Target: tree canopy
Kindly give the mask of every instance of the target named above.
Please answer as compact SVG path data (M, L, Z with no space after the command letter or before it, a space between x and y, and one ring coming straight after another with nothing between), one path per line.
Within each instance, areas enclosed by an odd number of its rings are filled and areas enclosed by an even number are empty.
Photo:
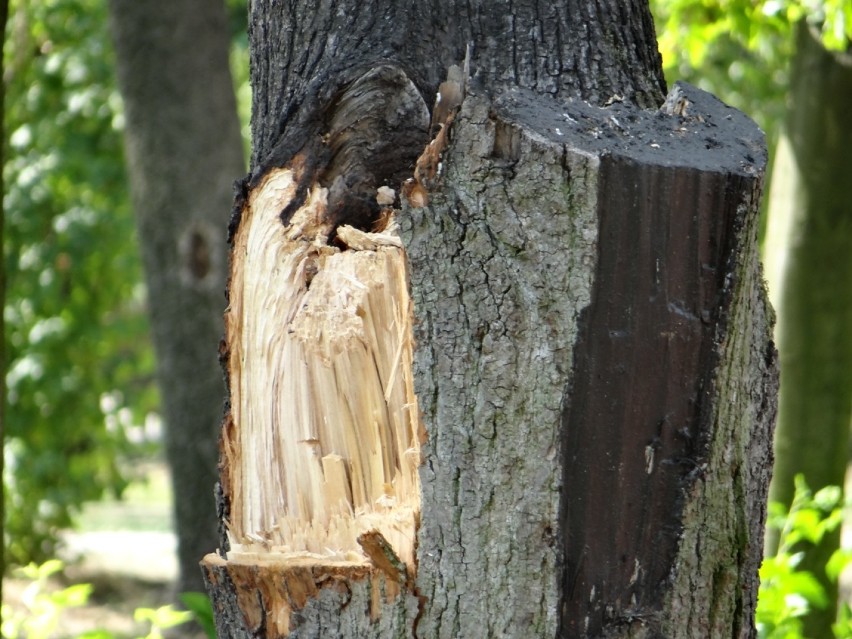
M793 26L803 19L819 27L826 48L843 51L852 41L852 4L846 0L651 0L664 67L669 80L683 79L702 87L753 117L768 134L771 143L775 138L786 108L785 98L789 84L788 73L794 47Z
M13 0L4 51L6 92L4 177L7 183L4 258L8 284L5 304L8 395L4 486L6 491L5 544L12 564L43 559L53 554L57 531L72 524L74 512L85 502L121 492L128 479L128 459L152 451L148 444L157 439L159 398L155 382L145 288L127 185L122 141L124 121L122 101L116 85L114 55L107 31L107 12L105 0ZM231 59L246 141L248 136L249 93L245 7L244 0L227 0L233 43Z

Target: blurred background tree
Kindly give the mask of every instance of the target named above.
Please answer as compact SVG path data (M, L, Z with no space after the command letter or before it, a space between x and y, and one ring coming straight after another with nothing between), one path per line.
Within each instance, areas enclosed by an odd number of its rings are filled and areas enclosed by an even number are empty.
M2 374L0 378L0 478L4 475L3 443L5 439L6 407L6 354L5 339L0 339L0 370ZM0 28L2 32L0 43L5 43L9 4L8 0L0 0ZM5 59L2 55L2 45L0 45L0 108L5 114L5 84L2 80L5 68ZM4 264L0 260L0 306L5 307L6 294L5 271ZM0 117L0 166L4 165L6 135L5 131L4 120ZM5 213L4 198L0 200L0 247L4 246ZM3 530L5 519L5 490L1 490L0 495L0 531ZM5 552L0 558L0 601L2 601L3 587L2 575L5 571ZM0 314L0 334L6 335L4 314ZM0 193L5 193L5 187L2 174L0 172Z
M4 177L7 184L3 247L8 288L5 307L8 385L4 485L6 498L4 541L7 562L13 565L54 557L59 531L69 527L83 503L121 492L133 476L134 461L160 450L160 399L148 317L154 296L145 285L128 190L123 139L126 128L124 103L116 87L116 59L107 28L107 6L105 0L13 0L4 51L6 100ZM206 305L186 294L184 305L172 295L168 301L187 317L182 340L160 352L160 378L177 368L187 381L175 388L174 377L166 380L172 406L179 405L182 417L173 430L184 433L182 453L173 454L180 476L176 502L183 539L181 590L200 585L197 559L213 547L215 450L224 391L216 357L224 301L224 279L205 283ZM226 13L218 0L218 27L223 34L219 56L210 56L211 75L227 78L227 86L210 86L208 96L223 93L232 123L230 139L223 139L227 126L208 130L197 173L218 147L227 147L228 174L190 180L197 193L194 209L187 206L186 188L178 198L165 182L156 187L167 207L165 222L191 223L201 237L175 233L173 246L194 249L201 269L206 258L200 240L216 241L221 261L230 202L230 183L244 172L243 148L228 69L228 51L236 68L244 114L249 103L244 0L230 2ZM171 108L183 125L202 119L209 106L203 98L188 107L183 84L210 82L206 68L198 68L191 79L160 83L163 101L151 109ZM173 167L186 162L172 128L160 161ZM168 35L176 31L195 36L187 20L174 24L172 7L158 7ZM155 248L153 262L169 268L164 277L179 281L187 274ZM186 421L206 419L203 437ZM209 512L206 536L199 535L203 509ZM206 332L192 328L193 320L214 327ZM205 379L207 394L198 394L198 380ZM173 56L189 53L185 48L166 52ZM218 203L211 202L207 192L218 193ZM142 51L143 59L153 59L152 51ZM161 56L158 72L168 66ZM191 515L179 515L185 504ZM211 224L200 224L206 214Z
M775 442L776 464L770 499L789 505L793 498L793 479L799 472L817 489L832 485L843 486L849 462L849 431L852 415L852 211L852 56L826 49L814 29L800 21L795 32L796 50L792 63L788 109L776 149L768 201L768 223L766 239L767 274L778 319L776 331L783 377ZM840 544L840 528L824 536L801 564L819 578L832 605L811 612L804 624L808 636L826 636L836 618L838 582L827 578L824 568ZM768 552L775 553L777 538L770 535Z
M57 531L71 525L71 515L83 502L123 490L127 480L118 463L141 451L133 442L145 441L145 426L157 405L144 287L125 182L122 146L123 112L114 79L114 58L105 33L106 7L99 0L65 0L51 3L13 0L4 51L5 62L6 113L4 266L7 280L5 342L8 365L4 487L6 496L4 543L10 563L38 562L54 555Z
M165 431L165 453L171 470L179 565L178 592L203 590L199 559L218 546L217 520L213 489L217 481L218 435L222 419L225 388L216 350L224 332L223 317L228 257L226 234L233 200L232 183L246 172L235 94L228 61L231 38L224 0L108 0L109 23L116 54L116 69L126 113L125 142L129 182L144 268Z
M778 315L776 330L781 366L780 406L775 442L776 466L769 498L789 508L793 500L795 476L801 472L810 487L843 486L849 459L849 430L852 419L852 166L852 58L852 3L847 0L654 0L664 63L671 78L683 78L701 86L755 117L766 131L774 157L766 206L767 218L764 252L770 295ZM840 544L840 528L828 532L807 554L799 568L815 575L829 605L810 610L804 622L805 636L829 637L837 614L838 582L826 575L825 566ZM769 530L766 552L773 555L777 549L777 531Z

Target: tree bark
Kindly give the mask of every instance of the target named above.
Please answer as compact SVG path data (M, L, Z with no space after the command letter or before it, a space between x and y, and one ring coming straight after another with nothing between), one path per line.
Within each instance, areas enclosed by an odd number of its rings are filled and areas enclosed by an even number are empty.
M231 402L222 437L222 545L203 562L221 637L337 636L412 637L751 637L762 546L777 372L756 244L757 209L765 160L762 133L744 116L691 86L678 86L659 111L663 86L651 20L643 3L523 6L482 3L405 8L365 5L324 7L305 21L304 6L255 3L251 18L254 100L252 172L237 200L231 227L233 265L223 360L230 379ZM289 433L305 427L299 402L327 382L316 382L301 395L286 389L303 375L319 380L311 357L304 367L279 364L301 332L301 309L313 309L312 293L339 255L387 248L353 249L348 223L370 231L378 215L382 228L371 240L390 244L397 223L411 284L413 343L411 365L417 422L403 433L420 462L412 558L389 535L388 514L371 529L363 514L381 510L353 499L350 545L326 552L292 523L314 497L277 498L289 486L283 468L302 463L294 449L307 442L324 462L340 457L329 422L344 428L334 394L324 394L334 407L299 439ZM462 63L469 42L471 80L459 113L439 118L436 137L424 150L429 122L419 109L439 90L442 99L454 93L441 80L447 66ZM377 188L407 178L401 200L382 209L369 199ZM300 270L270 267L308 248L323 254ZM411 495L399 488L400 461L386 483L395 507ZM326 540L341 524L321 524L314 514L304 525ZM388 286L363 276L358 284L373 291ZM340 295L355 296L345 276L339 277ZM340 363L324 349L323 361L336 370ZM351 311L367 323L372 306ZM286 307L295 280L299 302ZM295 443L265 454L287 436ZM285 477L266 492L267 476ZM408 115L396 123L393 104ZM279 535L282 522L297 535Z
M139 2L114 0L110 2L111 28L117 55L119 82L126 110L126 143L132 199L138 223L166 430L166 453L172 475L180 573L178 591L200 590L203 586L196 562L217 540L217 522L213 490L216 480L216 431L221 418L222 384L214 349L221 336L227 248L223 234L232 197L229 184L245 171L234 93L228 66L229 34L222 0L206 2Z
M813 491L831 485L843 487L848 463L849 428L852 417L852 342L847 333L852 321L852 298L848 295L852 274L852 220L848 208L852 195L848 150L852 144L852 128L847 121L847 109L852 100L852 62L849 55L826 51L815 33L803 22L797 30L797 51L791 71L790 106L783 135L777 149L770 194L767 239L767 264L774 301L780 311L777 329L780 357L784 372L775 445L777 462L770 498L789 506L793 498L795 474L802 473ZM830 604L825 610L812 610L806 621L807 636L829 636L837 611L838 584L825 575L825 565L840 543L840 529L826 534L821 543L809 551L800 567L813 573L826 590ZM774 553L777 540L771 540L769 551Z

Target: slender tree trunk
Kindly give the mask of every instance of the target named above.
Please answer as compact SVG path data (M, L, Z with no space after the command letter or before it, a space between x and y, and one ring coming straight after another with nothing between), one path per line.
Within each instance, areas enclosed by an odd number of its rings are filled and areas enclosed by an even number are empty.
M202 562L222 637L752 637L778 372L756 246L756 219L765 155L762 134L747 118L691 86L678 86L665 102L652 22L645 3L465 4L331 3L319 7L258 1L251 6L254 159L231 223L232 263L223 357L231 394L222 437L222 545ZM430 120L427 109L437 91L440 97ZM380 187L400 187L399 200Z
M5 424L7 395L6 390L6 360L5 337L0 344L0 477L5 477ZM0 46L5 44L6 27L8 16L8 0L0 0L0 29L3 33L0 37ZM0 266L0 307L5 309L6 295L6 283L5 258ZM6 507L5 488L0 493L0 534L5 535ZM5 214L4 201L0 197L0 247L5 247ZM4 145L0 152L0 166L5 166L5 146L6 142L5 125L5 118L0 123L0 139ZM0 113L5 113L5 82L1 82L0 87ZM0 560L0 575L5 574L6 564L5 551ZM0 62L0 77L5 78L5 55ZM5 336L5 322L4 318L0 316L0 336ZM3 176L0 174L0 193L5 193ZM0 579L0 601L2 601L3 587Z
M229 34L222 0L135 2L131 0L110 0L111 27L117 54L119 83L125 103L128 166L145 271L166 430L166 452L173 479L180 576L178 591L198 590L202 587L197 561L216 539L216 516L213 489L216 479L216 428L221 419L223 386L214 350L222 334L221 318L227 259L224 232L231 200L230 183L245 171L234 93L228 66Z
M798 30L796 55L791 72L790 106L784 134L778 145L770 194L767 251L771 289L780 312L777 333L783 374L775 448L777 463L770 497L789 506L792 502L795 474L802 473L813 491L828 485L844 486L849 456L848 445L852 406L852 338L848 335L852 320L852 298L848 292L852 279L852 217L848 208L852 198L852 163L848 154L852 143L852 127L847 119L852 98L852 58L847 54L827 52L809 27L802 22ZM808 636L830 636L837 609L838 584L827 578L824 567L840 541L840 529L826 535L816 549L810 549L801 567L814 573L828 592L830 607L810 612L806 623Z

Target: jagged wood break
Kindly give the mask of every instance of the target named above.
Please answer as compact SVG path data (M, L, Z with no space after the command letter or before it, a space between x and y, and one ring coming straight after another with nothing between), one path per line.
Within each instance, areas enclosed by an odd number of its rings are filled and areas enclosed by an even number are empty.
M222 610L239 610L238 635L287 636L303 625L308 608L322 604L323 595L342 598L342 611L354 597L369 600L369 621L380 634L415 616L422 602L415 596L416 540L420 509L420 447L425 438L412 379L412 316L406 255L395 227L396 186L414 170L411 187L425 192L422 182L432 180L458 100L449 104L437 126L442 134L427 148L428 166L415 160L428 139L429 113L419 92L401 69L381 64L343 87L323 117L322 135L308 136L304 148L278 166L279 152L245 183L232 226L232 261L223 355L231 398L222 435L220 520L224 523L220 555L208 555L202 563L208 584ZM237 600L218 601L216 593L238 592ZM357 617L364 614L364 606L353 606ZM395 612L382 613L388 603Z
M368 562L357 537L376 530L407 565L413 567L419 492L417 472L421 432L412 381L411 302L409 298L405 254L391 218L386 218L380 232L369 233L346 225L336 229L326 218L327 189L315 184L288 224L282 224L280 213L296 194L296 173L290 168L271 171L250 194L234 238L230 304L226 314L227 365L231 394L231 420L223 438L224 488L231 506L228 530L230 561L264 561L362 564ZM335 232L334 246L327 240Z

